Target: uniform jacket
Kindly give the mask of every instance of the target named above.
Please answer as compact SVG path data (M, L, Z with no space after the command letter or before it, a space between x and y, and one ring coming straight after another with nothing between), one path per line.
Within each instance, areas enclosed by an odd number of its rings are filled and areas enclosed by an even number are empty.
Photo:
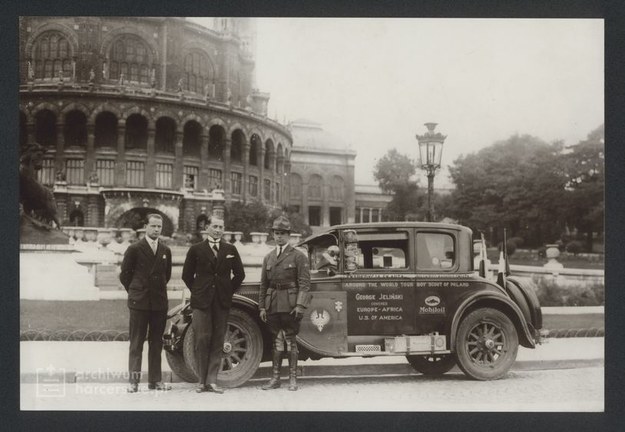
M145 238L127 247L121 266L120 281L128 293L128 307L133 309L152 310L168 310L167 290L166 286L171 276L172 261L170 248L159 241L155 255Z
M210 307L214 301L219 301L223 308L230 308L233 294L240 286L245 277L244 268L240 256L236 247L222 240L219 244L219 251L217 256L207 240L195 244L189 248L183 267L182 279L191 292L190 304L192 308L206 309Z
M265 256L261 273L261 280L259 292L259 309L266 309L268 313L291 312L296 305L307 307L309 302L310 274L308 259L306 255L287 244L284 248L281 255L277 258L277 251L274 250Z

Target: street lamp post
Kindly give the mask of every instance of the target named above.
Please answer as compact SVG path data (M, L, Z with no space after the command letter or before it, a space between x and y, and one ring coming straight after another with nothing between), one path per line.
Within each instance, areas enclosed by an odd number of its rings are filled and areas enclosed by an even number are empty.
M424 123L428 130L424 135L416 135L419 145L420 167L426 171L428 180L428 199L427 222L433 221L433 182L436 170L441 166L442 148L446 137L439 132L433 131L438 123Z

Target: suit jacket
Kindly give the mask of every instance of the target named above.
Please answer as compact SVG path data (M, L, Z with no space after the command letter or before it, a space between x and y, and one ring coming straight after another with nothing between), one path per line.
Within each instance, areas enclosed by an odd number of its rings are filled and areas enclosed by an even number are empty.
M190 304L192 308L207 309L217 300L223 308L230 308L233 294L240 286L245 277L244 268L239 253L235 246L222 240L219 244L219 251L216 257L208 241L204 240L191 246L188 251L184 264L182 274L182 279L191 292Z
M128 307L133 309L152 310L168 310L167 290L166 286L171 276L172 261L170 248L159 241L155 255L145 238L127 247L121 267L120 281L128 293Z
M287 244L283 249L282 253L278 258L276 249L265 256L261 273L261 280L259 292L259 309L266 309L268 313L290 312L297 305L307 307L310 301L309 295L310 283L310 274L308 258L305 254ZM285 289L276 288L276 283L288 287Z

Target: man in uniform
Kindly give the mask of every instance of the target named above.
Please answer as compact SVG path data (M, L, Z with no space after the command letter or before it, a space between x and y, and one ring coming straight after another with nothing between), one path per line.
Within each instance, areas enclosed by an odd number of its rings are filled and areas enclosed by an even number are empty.
M121 267L120 281L128 293L129 323L129 379L130 385L128 392L133 393L137 392L141 374L142 349L147 335L149 347L148 352L148 389L153 390L170 390L169 386L161 382L161 356L163 343L162 339L167 317L168 302L166 285L170 279L172 266L171 252L169 248L158 240L162 227L162 217L158 214L149 214L147 218L148 222L145 227L146 235L143 239L129 246L125 253Z
M289 240L291 228L289 220L283 215L274 220L272 228L273 236L276 243L276 249L267 254L263 261L259 294L260 319L267 323L273 337L272 370L272 379L261 388L265 390L280 388L280 371L284 347L282 333L287 346L289 365L289 390L293 391L297 390L297 367L298 353L296 339L304 311L309 302L310 274L307 256L290 245Z
M190 304L192 308L192 326L195 336L195 352L199 381L197 393L206 392L223 393L223 389L216 384L217 376L221 363L224 340L227 328L227 321L234 293L240 286L245 277L245 273L240 256L235 246L222 240L224 221L212 215L206 224L207 239L191 246L187 254L182 271L182 279L191 292Z

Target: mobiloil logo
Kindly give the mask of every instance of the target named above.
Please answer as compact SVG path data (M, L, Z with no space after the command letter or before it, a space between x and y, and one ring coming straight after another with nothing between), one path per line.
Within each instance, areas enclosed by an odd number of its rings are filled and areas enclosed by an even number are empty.
M419 314L445 314L447 309L443 306L439 306L441 299L437 296L429 296L424 300L425 306L419 306Z
M440 298L436 296L430 296L425 299L425 304L432 307L436 306L440 304Z

